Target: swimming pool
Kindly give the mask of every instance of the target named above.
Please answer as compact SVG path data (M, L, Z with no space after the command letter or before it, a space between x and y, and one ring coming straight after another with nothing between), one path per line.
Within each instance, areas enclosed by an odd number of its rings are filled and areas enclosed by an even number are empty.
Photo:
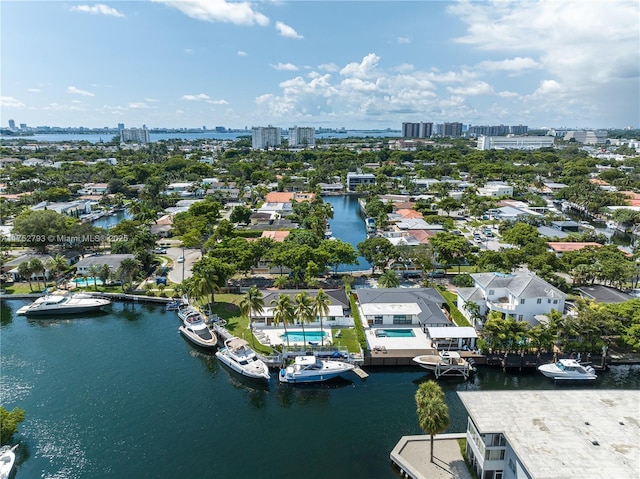
M77 278L72 280L72 282L76 284L76 286L80 287L84 287L93 286L94 284L94 279L93 277L90 277L86 278ZM95 277L95 281L96 285L102 285L103 283L100 279L96 278Z
M400 337L404 338L409 337L415 337L415 332L411 329L376 329L376 337L389 337L391 338L396 337Z
M302 342L306 339L307 342L319 342L323 340L321 339L327 337L326 331L305 331L304 336L301 331L296 331L294 332L289 332L281 335L282 340L286 342L288 338L289 342Z

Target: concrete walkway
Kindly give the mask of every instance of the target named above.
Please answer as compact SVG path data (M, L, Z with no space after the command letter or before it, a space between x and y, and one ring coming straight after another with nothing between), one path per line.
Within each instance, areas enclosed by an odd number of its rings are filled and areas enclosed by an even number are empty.
M460 451L457 439L464 438L465 434L444 434L436 436L434 443L434 463L430 463L430 437L425 435L411 436L403 436L394 448L390 455L390 460L404 472L404 477L409 477L415 479L472 479Z

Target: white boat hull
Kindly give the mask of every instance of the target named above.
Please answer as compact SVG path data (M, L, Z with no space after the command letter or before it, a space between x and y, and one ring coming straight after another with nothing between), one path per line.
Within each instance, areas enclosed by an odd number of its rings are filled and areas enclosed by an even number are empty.
M224 364L234 371L242 375L252 379L269 380L270 378L269 372L267 366L262 361L258 360L252 362L244 366L239 364L230 357L226 348L224 348L215 353L217 358Z
M303 383L324 382L338 377L345 373L353 370L355 365L338 361L326 360L320 361L323 365L322 369L296 371L293 366L281 369L278 377L280 382L287 383Z
M18 446L16 445L12 447L8 446L3 446L0 450L0 479L8 479L11 473L16 459L14 449Z
M212 349L217 346L217 337L211 332L211 339L207 339L203 338L193 331L189 329L184 326L180 326L179 331L189 340L196 345L203 348Z
M104 299L96 298L82 294L75 295L49 295L41 297L29 305L19 308L16 313L17 315L38 316L70 315L99 311L104 307L110 305L111 301Z
M583 365L574 360L569 360L561 359L554 363L545 364L538 367L538 371L546 377L556 380L565 381L592 381L598 378L593 367Z

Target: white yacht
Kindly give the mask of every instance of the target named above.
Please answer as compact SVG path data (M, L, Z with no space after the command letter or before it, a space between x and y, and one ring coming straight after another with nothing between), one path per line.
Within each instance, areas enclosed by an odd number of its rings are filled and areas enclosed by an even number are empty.
M544 375L555 380L595 380L597 376L594 368L588 365L584 365L573 359L559 359L554 363L545 364L538 367L538 370Z
M351 371L356 367L353 364L329 359L325 360L312 355L306 356L296 356L293 364L280 370L279 377L279 382L294 383L305 383L326 381L337 377L346 372Z
M55 292L39 298L31 304L18 309L15 314L33 316L44 316L83 313L97 311L106 306L111 304L111 301L95 297L85 293Z
M12 446L5 445L0 448L0 479L7 479L9 478L15 462L16 457L14 451L17 447L17 445Z
M216 357L225 364L235 371L249 378L270 380L270 376L268 368L264 362L258 358L256 354L249 346L246 340L236 337L232 337L224 341L224 347L216 352Z
M215 348L217 345L217 337L205 323L200 313L194 311L194 313L186 317L182 320L184 324L179 327L179 331L188 339L195 344L204 348Z
M423 355L415 357L411 360L423 368L434 372L436 378L443 376L454 376L458 375L463 376L466 380L474 370L473 363L461 357L459 353L454 351L441 351L439 354Z

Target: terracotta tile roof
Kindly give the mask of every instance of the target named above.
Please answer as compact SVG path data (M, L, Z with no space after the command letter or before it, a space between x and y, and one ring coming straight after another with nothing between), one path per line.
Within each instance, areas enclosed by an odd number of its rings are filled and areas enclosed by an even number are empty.
M399 209L395 211L397 212L395 213L400 214L403 218L423 218L423 214L421 212L411 209Z
M295 199L297 201L313 200L315 196L313 193L293 192L269 192L265 197L265 201L269 203L288 203Z
M429 241L429 239L436 235L434 231L422 230L409 230L409 234L422 244L427 244Z
M548 245L556 252L561 252L576 251L584 248L590 246L595 247L599 247L603 245L595 242L548 242Z
M262 235L260 236L263 238L269 238L277 242L283 242L288 235L289 235L290 231L263 231Z

